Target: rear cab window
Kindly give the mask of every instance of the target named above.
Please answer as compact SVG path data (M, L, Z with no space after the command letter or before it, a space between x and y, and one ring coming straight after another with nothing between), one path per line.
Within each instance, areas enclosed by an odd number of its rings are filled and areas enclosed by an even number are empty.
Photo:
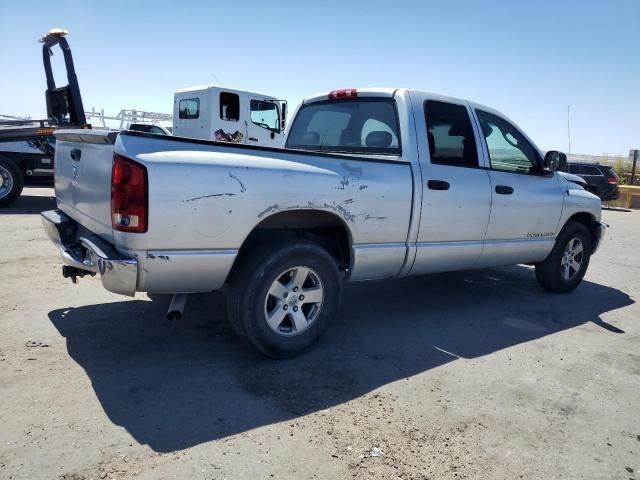
M351 153L400 155L401 151L397 109L394 98L368 97L347 98L314 102L303 105L296 116L287 139L286 148L343 153Z

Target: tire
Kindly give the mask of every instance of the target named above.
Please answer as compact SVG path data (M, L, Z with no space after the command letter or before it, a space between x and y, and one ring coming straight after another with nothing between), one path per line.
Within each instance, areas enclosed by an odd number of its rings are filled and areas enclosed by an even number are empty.
M284 245L269 245L256 250L241 260L230 281L227 299L228 315L233 329L239 336L264 355L274 358L287 358L303 353L315 343L337 315L340 309L343 281L335 261L326 250L310 242L302 241L294 244ZM272 319L269 323L268 316Z
M7 158L0 157L0 207L4 207L20 196L24 186L24 176L22 172L15 162Z
M591 238L585 226L580 223L572 221L567 223L557 238L553 249L546 259L535 266L536 277L541 286L546 290L557 293L569 293L577 287L583 278L588 268L591 252Z

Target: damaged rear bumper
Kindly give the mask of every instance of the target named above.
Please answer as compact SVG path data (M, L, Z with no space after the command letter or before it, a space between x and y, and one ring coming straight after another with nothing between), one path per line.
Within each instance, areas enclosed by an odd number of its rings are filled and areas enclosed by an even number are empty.
M43 225L49 237L58 248L64 264L71 267L94 274L99 274L104 288L114 293L131 296L135 295L138 275L138 264L137 260L123 256L114 249L110 244L100 237L88 231L80 231L79 225L72 219L58 210L53 210L41 213Z

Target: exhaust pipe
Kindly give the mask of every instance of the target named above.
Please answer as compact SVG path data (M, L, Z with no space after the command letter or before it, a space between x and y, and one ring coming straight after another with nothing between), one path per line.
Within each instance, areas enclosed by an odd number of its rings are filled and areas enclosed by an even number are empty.
M166 316L167 320L172 321L178 321L181 319L184 309L188 295L189 294L174 294Z

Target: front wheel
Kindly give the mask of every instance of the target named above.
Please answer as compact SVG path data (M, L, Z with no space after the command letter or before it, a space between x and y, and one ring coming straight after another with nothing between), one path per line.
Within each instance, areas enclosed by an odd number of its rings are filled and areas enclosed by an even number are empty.
M303 352L313 345L338 314L342 292L342 279L335 261L327 251L315 244L305 241L283 246L273 245L256 250L240 261L230 283L228 299L228 314L234 330L254 347L265 355L276 358L290 357Z
M560 233L552 251L544 261L536 265L536 277L541 286L547 290L558 293L567 293L573 291L583 279L589 265L591 250L591 242L589 233L583 224L576 222L569 222Z

